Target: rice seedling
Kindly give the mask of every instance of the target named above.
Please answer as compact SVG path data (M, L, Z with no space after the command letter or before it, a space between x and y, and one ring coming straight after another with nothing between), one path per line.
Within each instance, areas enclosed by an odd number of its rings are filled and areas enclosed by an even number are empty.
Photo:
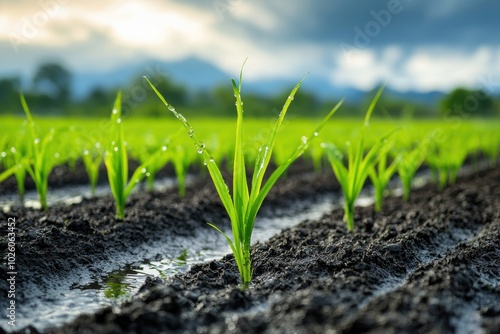
M312 144L308 151L311 158L314 169L315 172L319 173L322 172L324 151L320 144L314 144L313 146Z
M81 157L85 167L85 169L89 178L91 190L91 196L95 196L95 193L98 181L99 175L99 169L102 163L104 155L103 151L102 146L99 142L95 142L95 144L90 145L90 147L83 150Z
M164 149L163 147L135 170L128 182L128 157L121 116L121 93L118 93L116 98L111 116L111 122L112 130L110 133L110 144L104 155L104 159L108 175L109 184L116 204L116 219L120 220L124 219L125 213L125 207L126 201L135 186L145 177L149 176L148 168L156 161L158 155L163 153Z
M382 208L383 198L384 200L384 194L388 184L391 178L396 171L401 157L398 156L392 160L392 161L388 166L388 154L392 147L392 145L384 145L380 150L378 154L378 161L372 167L369 172L369 176L375 190L375 212L380 212Z
M346 142L347 150L347 166L344 165L344 156L341 150L332 144L323 144L324 149L326 150L327 156L336 177L341 186L344 197L344 218L348 231L354 231L354 205L362 189L370 171L377 160L378 153L387 142L388 135L382 138L372 146L365 156L365 146L366 132L369 126L369 121L372 113L382 93L384 87L381 87L372 101L365 116L361 134L359 140L359 144L356 149L350 142Z
M13 146L9 146L6 139L3 143L4 150L0 154L0 159L5 169L0 175L0 182L2 182L13 174L16 180L19 199L21 203L24 202L26 170L24 166L25 159L27 159L25 145L23 145L21 140L17 143L13 143Z
M208 224L224 235L234 255L241 279L243 288L247 288L251 281L253 272L251 263L250 252L251 238L256 216L265 198L275 183L293 162L302 155L307 148L311 139L315 138L331 116L341 107L342 101L333 108L309 137L302 137L302 142L291 156L282 164L278 166L263 184L264 175L270 162L275 144L276 135L281 125L289 107L302 81L297 84L290 93L269 135L265 144L260 147L256 160L250 186L248 183L245 162L243 136L243 104L241 95L242 73L240 71L239 84L232 80L233 93L236 98L236 110L237 114L233 166L233 190L231 194L218 166L208 151L204 143L197 138L193 129L184 116L176 111L175 107L170 105L152 83L146 77L147 81L163 103L183 124L196 147L197 152L202 156L220 198L230 219L233 239L212 223Z
M51 172L56 165L63 163L63 159L56 149L58 146L55 137L61 132L51 128L48 134L41 138L39 136L36 129L36 126L23 94L20 94L21 103L28 121L28 143L27 152L29 159L24 160L24 167L34 181L39 197L41 208L44 211L48 209L47 200L48 179Z
M24 184L24 178L23 182L19 182L18 173L25 176L25 171L24 166L22 161L16 162L16 158L12 159L8 159L11 154L13 155L16 152L14 146L8 151L4 151L0 152L0 157L3 164L4 170L0 174L0 183L4 181L11 176L14 175L16 176L18 188L18 193L21 201L23 201L25 191ZM6 161L14 161L12 163ZM7 153L10 151L12 153Z
M170 159L173 164L178 184L178 193L181 198L185 196L186 188L186 180L188 169L191 164L195 160L196 156L194 156L190 150L186 150L185 146L178 144L171 146L170 155Z
M490 134L490 136L485 136L481 138L481 140L480 147L482 151L488 158L492 167L495 167L498 163L498 159L500 155L500 135L496 134Z
M156 158L149 165L148 170L149 174L146 178L146 189L150 192L154 190L154 183L157 172L161 169L167 164L170 159L170 156L168 150L169 145L168 140L162 144L158 144L158 141L155 140L156 144L150 143L152 142L141 143L140 147L137 147L133 156L142 164L146 163L154 154ZM157 152L162 152L161 154L157 154Z
M440 144L435 143L431 146L427 155L426 161L437 177L439 190L443 190L448 184L454 184L459 170L464 162L467 156L470 151L466 144L457 138L455 137L448 137L446 141Z
M397 168L398 174L402 183L403 189L403 198L405 201L409 201L412 184L413 179L417 171L420 167L424 161L428 151L430 142L429 139L426 139L417 144L413 149L409 148L403 149L400 153L400 161Z

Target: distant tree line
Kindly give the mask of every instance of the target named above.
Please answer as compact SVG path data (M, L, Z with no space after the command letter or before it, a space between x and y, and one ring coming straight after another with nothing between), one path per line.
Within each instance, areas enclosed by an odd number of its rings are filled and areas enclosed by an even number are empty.
M72 98L72 75L69 70L57 63L45 63L38 67L24 93L35 114L43 115L94 117L108 117L117 90L122 89L124 113L134 116L160 117L166 114L164 108L159 102L156 96L146 84L141 74L123 87L109 88L95 87L82 99ZM416 117L490 117L499 115L500 103L481 90L470 90L463 88L457 88L443 98L437 106L400 100L383 96L378 106L378 114L383 116L411 118ZM175 83L165 76L157 76L153 82L169 102L188 115L198 115L214 117L234 116L234 98L230 85L215 86L212 90L192 92L185 87ZM251 92L244 94L245 110L250 117L265 117L278 114L290 91L285 89L283 92L271 97L259 95ZM305 117L325 114L336 101L327 101L306 90L298 90L290 110L292 115ZM0 79L0 114L22 114L19 97L22 82L19 77L7 77ZM362 116L373 94L368 93L362 101L348 102L337 114L346 116Z

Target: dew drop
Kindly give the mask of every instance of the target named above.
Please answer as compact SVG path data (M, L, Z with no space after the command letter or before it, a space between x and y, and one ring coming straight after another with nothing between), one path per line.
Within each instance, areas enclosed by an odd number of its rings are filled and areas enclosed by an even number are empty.
M60 156L60 154L56 152L55 155L54 153L55 158L59 158Z
M1 152L0 156L1 154L1 157L5 158L6 156L6 152Z
M167 149L167 147L166 146L162 146L162 151L166 151Z
M146 177L150 177L151 175L148 171L146 174Z
M304 144L307 144L308 140L308 138L304 136L303 135L301 139Z
M203 163L206 167L207 165L207 163L205 159L203 162Z
M167 109L168 107L168 111L169 109L171 112L175 112L176 110L172 105L168 105Z
M102 145L98 142L96 142L95 147L99 149L101 146Z
M143 173L143 174L147 172L147 169L146 168L142 168L141 172Z
M121 118L118 118L117 121L118 124L122 123L121 122Z
M316 130L313 134L316 138L319 134Z
M16 152L16 151L15 147L11 147L11 152L15 154Z
M202 154L203 152L202 148L198 148L197 152L199 153L197 154Z
M188 131L188 135L192 138L194 134L194 131L191 127Z
M112 113L115 114L117 114L119 112L115 109L113 109Z
M117 152L118 152L119 148L118 150L118 147L114 147L114 151Z
M83 154L86 155L90 154L89 153L89 151L88 150L84 150Z
M40 141L39 137L38 139L37 137L34 141L35 144L38 144Z
M200 148L203 148L201 149L205 148L205 144L203 142L200 144Z
M294 100L294 97L290 95L288 97L289 100Z
M211 156L210 155L209 161L213 163L214 161L215 163L215 159Z

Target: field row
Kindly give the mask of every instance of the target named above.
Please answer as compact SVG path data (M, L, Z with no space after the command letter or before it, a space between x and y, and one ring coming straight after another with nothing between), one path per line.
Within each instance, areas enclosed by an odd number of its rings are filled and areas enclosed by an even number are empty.
M127 199L136 185L146 178L151 191L156 173L168 163L173 163L179 185L179 196L184 196L187 170L191 165L200 163L206 167L231 222L233 237L227 235L214 225L209 224L223 234L232 248L244 286L251 282L250 242L256 216L269 191L292 163L301 157L311 159L314 167L320 170L324 156L329 162L344 195L344 220L349 231L354 231L354 205L367 179L370 179L375 189L375 211L381 211L385 190L390 180L396 172L402 182L404 199L409 200L413 177L424 162L430 167L440 189L455 182L457 174L467 157L488 156L492 163L496 163L499 151L500 137L497 124L460 120L424 123L402 123L391 121L369 123L383 89L379 90L369 106L363 121L337 122L332 117L344 101L339 102L321 121L285 120L285 116L301 83L291 91L276 119L268 121L244 121L244 110L240 86L233 82L237 118L233 126L230 120L197 120L199 124L191 123L150 84L160 100L178 121L170 122L166 120L139 121L123 117L121 96L118 92L109 120L89 122L68 121L57 120L45 125L35 122L23 95L21 100L27 121L15 126L12 119L2 123L6 127L0 139L0 156L4 171L0 175L0 182L13 175L16 179L21 202L25 191L25 179L28 174L35 183L42 210L47 210L48 179L54 167L63 164L75 165L80 158L85 164L92 190L95 189L101 164L105 163L109 183L115 202L117 220L124 220ZM232 173L232 192L223 176L223 163ZM129 164L130 156L140 163L130 177ZM266 179L266 172L272 161L274 166Z

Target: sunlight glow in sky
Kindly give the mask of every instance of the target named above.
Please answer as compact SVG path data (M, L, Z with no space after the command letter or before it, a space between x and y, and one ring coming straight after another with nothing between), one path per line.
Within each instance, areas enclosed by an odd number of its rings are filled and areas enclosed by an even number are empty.
M31 73L42 60L54 58L59 59L74 72L105 71L146 59L173 61L192 56L210 63L227 73L228 77L235 76L245 58L250 58L245 72L247 80L284 79L298 80L308 72L337 86L346 86L367 90L385 80L393 89L422 91L439 90L446 91L458 85L475 86L486 76L500 78L500 41L493 36L499 31L500 25L489 13L499 13L500 6L496 1L487 0L465 3L448 0L438 2L401 0L373 1L364 8L344 0L307 3L299 0L281 0L272 2L243 0L142 0L79 1L73 0L0 0L0 75Z

